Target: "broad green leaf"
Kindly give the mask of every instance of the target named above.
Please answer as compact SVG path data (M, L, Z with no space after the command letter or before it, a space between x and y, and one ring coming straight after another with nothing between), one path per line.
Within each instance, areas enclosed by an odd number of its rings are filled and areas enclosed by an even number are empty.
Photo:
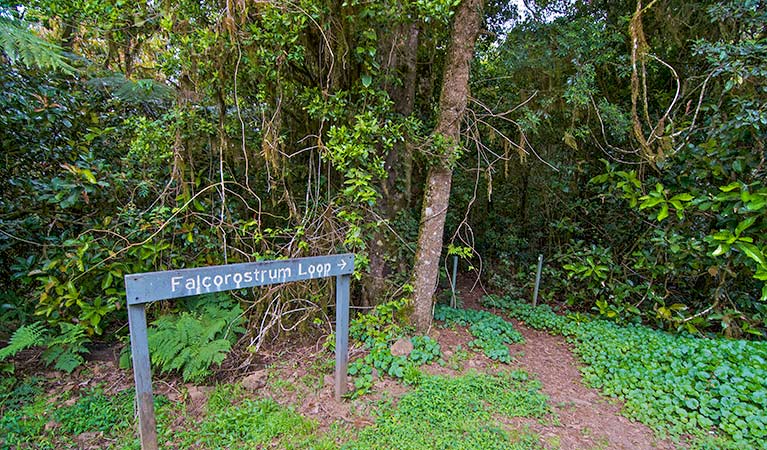
M763 209L767 206L767 196L758 196L758 197L748 202L746 205L747 208L752 211L757 211Z
M671 201L677 200L682 201L692 201L694 198L691 194L687 193L681 193L683 194L678 194L672 197L670 200Z
M82 169L81 172L82 174L87 180L89 182L92 184L97 184L97 181L94 175L90 170L86 169Z
M668 217L669 215L669 208L667 203L664 203L658 215L657 219L659 222Z
M644 201L640 204L639 209L641 210L658 205L660 203L666 202L663 198L657 197L644 196L639 199Z
M605 173L605 174L598 175L594 177L589 180L589 183L603 183L607 181L609 177L609 174Z
M727 230L723 230L717 232L710 236L715 240L720 241L725 241L730 240L733 236L731 232Z
M745 220L739 223L736 228L735 235L738 236L745 230L752 226L756 220L756 217L750 217Z
M719 189L724 192L729 192L733 190L738 189L740 188L741 184L741 183L737 181L729 184L725 186L720 187Z
M101 286L102 289L105 289L111 286L113 281L113 276L111 272L108 272L104 278L103 278Z

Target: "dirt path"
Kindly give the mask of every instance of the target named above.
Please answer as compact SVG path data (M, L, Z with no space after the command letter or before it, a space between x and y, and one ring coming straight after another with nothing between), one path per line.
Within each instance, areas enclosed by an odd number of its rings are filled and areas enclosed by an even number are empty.
M513 346L513 350L518 350L523 353L517 357L517 365L542 382L542 391L549 396L552 409L559 419L560 426L530 426L539 432L544 440L550 442L558 442L561 449L584 449L593 448L637 450L650 449L674 449L673 445L667 442L657 440L650 429L642 424L633 422L620 414L621 404L599 395L596 390L585 387L582 382L578 363L562 338L527 328L515 321L515 325L525 338L525 343Z
M583 385L579 365L564 338L529 328L517 321L511 320L525 339L525 343L512 345L510 349L515 358L513 365L524 370L542 383L542 391L549 396L551 408L559 420L552 424L545 424L535 421L523 421L522 424L539 434L546 446L563 450L604 449L629 449L634 450L675 448L670 442L658 440L650 429L641 423L633 422L620 414L622 403L599 395L597 391ZM463 280L462 299L466 308L479 308L479 298L485 294L478 285L473 291L471 280Z

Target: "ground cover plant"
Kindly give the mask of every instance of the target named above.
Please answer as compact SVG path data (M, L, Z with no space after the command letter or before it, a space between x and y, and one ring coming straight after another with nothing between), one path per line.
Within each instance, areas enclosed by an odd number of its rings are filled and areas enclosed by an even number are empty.
M335 441L337 435L332 431L317 435L317 423L300 415L291 407L281 405L269 398L249 398L239 384L221 384L213 390L203 411L196 420L191 420L185 404L171 402L163 395L155 395L155 407L158 425L158 438L165 448L238 449L263 448L266 444L288 449L312 448L318 450L339 448ZM26 399L16 409L6 409L0 419L0 450L23 449L104 448L126 450L140 450L140 443L137 435L133 406L135 396L133 388L107 395L100 387L57 398L39 390L34 390L34 396ZM24 396L25 389L15 389L13 397ZM52 409L51 401L64 405Z
M383 410L374 425L361 431L357 439L342 446L346 450L391 449L409 450L422 449L513 449L517 450L542 448L536 435L512 430L503 425L502 418L522 417L541 418L548 413L547 398L539 392L540 385L522 371L509 371L491 375L471 373L458 377L424 376L414 391L407 394L399 401L396 408Z
M480 310L454 308L443 305L436 305L434 319L445 322L446 325L457 324L468 327L468 331L476 338L469 342L467 346L481 350L488 358L504 363L511 363L511 356L507 344L522 342L523 338L521 334L513 328L512 324L489 312Z
M440 346L435 340L428 336L419 336L407 337L408 328L400 326L398 318L409 305L407 298L379 304L374 310L367 314L357 316L350 324L350 337L360 342L367 349L367 354L351 362L349 366L349 374L353 376L356 389L351 396L358 396L369 391L373 384L375 370L380 375L388 375L398 379L402 379L407 383L415 383L421 375L417 367L439 358L441 354ZM391 349L393 343L399 339L408 339L414 348L406 355L393 355Z
M607 320L589 320L584 316L558 316L546 304L536 308L508 297L488 296L483 299L484 305L500 308L532 327L567 336L581 360L587 364L582 370L586 382L607 394L625 400L625 413L661 432L677 436L687 433L696 437L692 445L704 448L763 448L767 433L767 343L719 338L712 339L675 335L637 325L620 326Z
M174 444L181 448L224 449L260 449L264 447L290 449L302 449L311 448L317 450L333 449L337 448L332 431L326 435L317 434L317 423L300 415L291 407L281 405L271 398L248 398L245 391L238 385L225 384L217 386L208 399L203 418L197 423L189 426L174 437Z
M78 446L77 436L98 435L114 441L122 441L126 435L130 436L134 428L133 411L134 391L129 389L114 395L106 395L101 387L83 391L77 397L69 392L55 399L45 393L35 389L35 396L12 409L6 409L0 419L0 449L46 449L73 448ZM55 408L51 408L52 401L59 405ZM163 404L163 399L159 398L158 405Z

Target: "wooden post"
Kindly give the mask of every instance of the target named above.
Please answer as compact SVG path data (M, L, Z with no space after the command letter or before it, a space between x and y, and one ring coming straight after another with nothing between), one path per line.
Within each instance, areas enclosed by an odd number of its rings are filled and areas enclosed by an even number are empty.
M347 384L349 324L350 274L336 276L336 343L335 350L336 354L335 375L335 397L336 401L341 401L343 396L346 392Z
M543 258L543 254L540 254L538 260L535 284L532 305L534 308L537 304L537 300L538 296L541 277Z
M140 435L142 450L157 450L158 448L151 379L151 374L146 321L145 304L128 305L128 311L132 356L136 393Z
M456 309L456 295L457 271L458 257L457 255L453 255L452 275L451 284L452 295L451 300L451 307Z

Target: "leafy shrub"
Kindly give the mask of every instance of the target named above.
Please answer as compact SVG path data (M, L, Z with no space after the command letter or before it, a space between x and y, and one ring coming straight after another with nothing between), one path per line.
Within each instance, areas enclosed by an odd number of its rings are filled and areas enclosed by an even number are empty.
M524 321L526 325L536 329L542 329L551 331L558 334L567 334L566 330L570 323L566 317L555 314L549 305L540 305L536 307L520 301L513 301L510 297L506 297L493 295L489 295L482 298L481 302L484 306L502 309L507 311L511 316Z
M349 332L351 337L360 341L366 344L371 345L376 342L384 342L393 341L397 337L405 334L405 330L399 325L399 318L408 306L408 299L402 298L377 305L373 310L366 314L357 315L351 323Z
M221 295L203 296L206 300L199 312L183 312L178 315L165 315L157 319L148 330L148 341L152 363L158 366L163 373L178 370L185 381L199 381L210 374L210 367L223 361L236 339L237 334L245 331L240 325L242 318L242 311L239 305L227 301L228 297Z
M369 353L362 358L358 358L349 365L348 373L355 377L355 396L368 392L373 384L373 368L380 374L385 374L395 378L403 379L407 384L416 384L420 379L420 374L416 367L438 359L441 354L441 350L438 342L427 336L415 336L410 339L414 347L411 353L407 356L396 356L392 355L389 342L377 342L368 347Z
M762 446L767 435L767 389L763 381L767 378L767 343L719 338L706 339L670 334L636 325L622 326L603 320L581 322L555 314L546 306L536 308L505 298L490 298L485 303L504 308L512 315L532 326L568 336L575 345L575 351L588 366L583 369L585 381L608 394L625 400L627 414L657 429L677 435L687 433L703 438L712 429L722 436L718 445L734 448L753 448Z
M437 304L434 315L435 319L443 321L449 324L457 324L468 327L469 332L476 338L468 343L469 347L481 349L485 355L491 359L506 363L511 363L511 356L506 344L523 342L523 338L519 332L514 329L512 324L491 313L485 311L468 309L457 309Z

